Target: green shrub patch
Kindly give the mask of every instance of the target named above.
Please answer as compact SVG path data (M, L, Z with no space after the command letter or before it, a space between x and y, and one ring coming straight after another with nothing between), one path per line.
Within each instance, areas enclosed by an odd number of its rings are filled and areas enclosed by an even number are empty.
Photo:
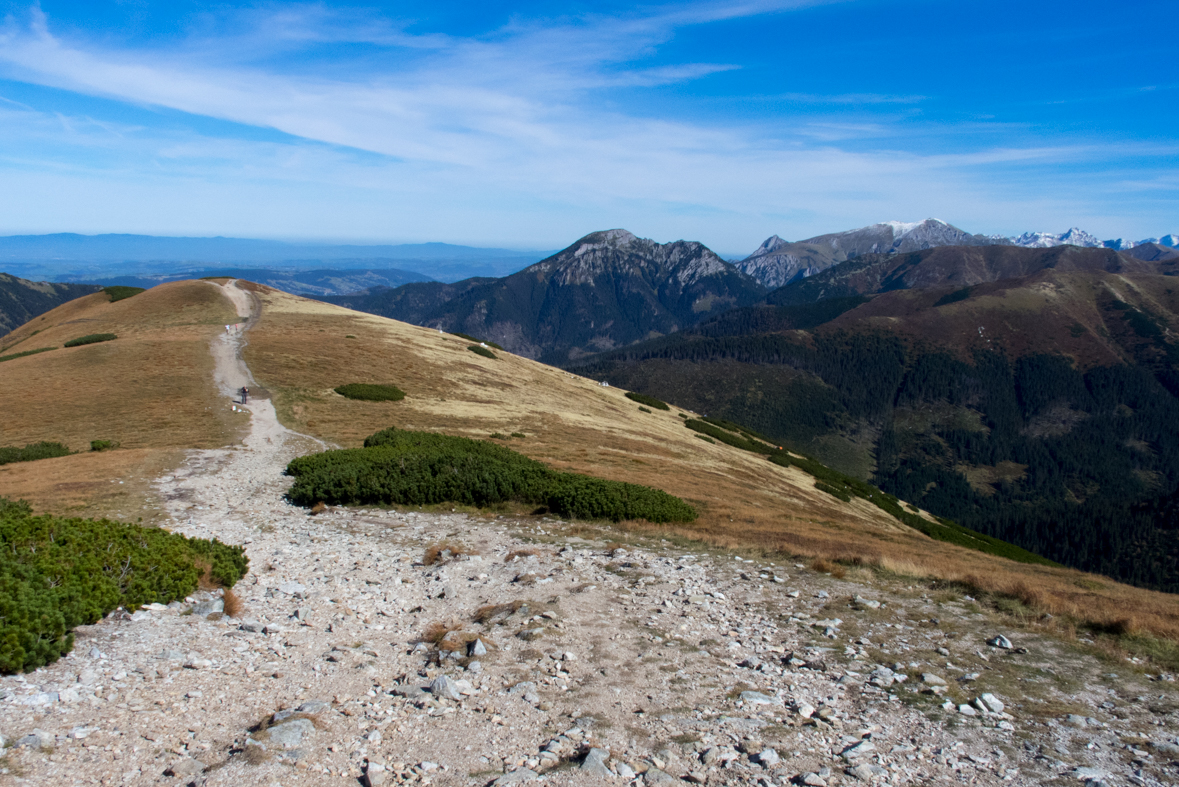
M392 385L361 383L351 383L334 388L335 392L349 399L368 401L399 401L405 398L405 392Z
M618 520L643 519L657 523L695 520L696 509L678 498L653 488L555 471L504 446L483 441L431 433L386 429L367 438L364 448L335 450L295 459L288 465L287 473L297 478L287 497L296 504L310 507L316 503L426 505L452 503L483 507L511 501L545 506L554 514L568 517Z
M653 408L665 411L670 410L669 406L661 400L644 394L629 391L625 393L626 397L640 404Z
M145 291L144 288L125 286L116 286L104 286L103 290L110 298L110 302L115 302L132 297Z
M107 333L93 334L84 336L65 342L63 347L73 347L115 340L118 335Z
M467 349L481 356L491 359L497 359L497 356L490 350L486 347L476 344L472 344Z
M68 447L58 442L43 442L28 444L22 448L14 447L0 447L0 465L18 462L32 461L41 459L65 456L71 453Z
M167 531L105 520L90 520L33 515L27 504L0 498L0 673L29 671L50 663L69 652L73 644L72 630L78 625L93 624L119 606L131 612L146 603L168 603L192 593L205 572L213 582L229 587L245 574L248 564L243 548L202 539L190 539Z
M112 450L119 447L119 443L117 441L107 440L93 440L90 445L92 452L99 452L108 450Z
M57 349L57 347L46 347L0 356L0 362L11 360L18 358L29 356Z
M485 344L494 349L503 351L505 349L502 346L494 342L482 340L473 336L462 333L455 332L450 334L478 344Z
M701 420L689 419L684 422L686 427L694 431L710 436L715 440L753 453L764 454L777 451L777 449L753 439L740 434L736 434L727 430Z

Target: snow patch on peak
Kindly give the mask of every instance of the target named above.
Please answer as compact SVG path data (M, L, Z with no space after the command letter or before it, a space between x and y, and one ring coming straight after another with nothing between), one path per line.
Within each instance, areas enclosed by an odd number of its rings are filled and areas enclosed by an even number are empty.
M894 239L898 239L908 234L925 224L927 222L909 222L887 221L879 224L878 226L886 226L892 229Z

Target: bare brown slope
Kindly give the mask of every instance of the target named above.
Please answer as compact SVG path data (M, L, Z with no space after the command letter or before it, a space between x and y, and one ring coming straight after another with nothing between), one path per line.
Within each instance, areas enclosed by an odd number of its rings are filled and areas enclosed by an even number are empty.
M59 349L0 363L0 399L5 405L0 426L0 445L23 445L44 440L61 442L77 451L86 451L94 439L116 440L123 450L92 456L87 454L0 467L0 495L28 498L39 510L131 514L125 490L114 490L119 481L138 484L171 461L180 457L177 449L224 446L235 438L237 426L213 387L209 342L237 317L216 284L190 281L166 284L113 304L103 292L77 299L33 320L10 334L9 354L53 345ZM68 340L95 333L115 333L115 341L70 348L61 347Z
M245 358L257 380L272 392L280 416L288 426L346 446L356 446L365 435L389 426L439 431L473 437L522 432L528 437L509 441L512 448L556 467L653 486L689 500L702 510L694 526L665 530L727 547L861 560L923 576L966 581L983 588L1010 593L1053 612L1112 627L1133 611L1139 626L1179 638L1179 598L1133 588L1076 571L1019 564L928 539L859 500L849 506L813 489L813 479L795 469L783 469L735 448L704 443L683 427L677 411L644 413L620 391L504 352L494 361L467 351L467 342L452 336L259 288L263 315L251 334ZM407 392L407 399L396 403L353 402L338 396L331 389L348 382L395 383Z

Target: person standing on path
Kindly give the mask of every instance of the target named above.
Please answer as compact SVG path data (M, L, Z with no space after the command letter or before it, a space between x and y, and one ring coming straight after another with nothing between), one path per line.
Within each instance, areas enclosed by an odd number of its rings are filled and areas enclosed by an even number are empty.
M243 386L241 390L241 402L243 405L248 404L248 396L249 392L248 387Z

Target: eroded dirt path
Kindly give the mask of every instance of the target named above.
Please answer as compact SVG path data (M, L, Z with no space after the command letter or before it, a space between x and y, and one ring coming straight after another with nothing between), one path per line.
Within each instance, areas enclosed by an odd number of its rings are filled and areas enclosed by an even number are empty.
M247 545L251 572L234 588L244 607L236 619L221 614L218 594L199 593L184 603L113 615L78 632L74 653L49 668L1 680L0 731L10 744L1 781L34 784L350 785L403 783L475 786L539 778L554 785L696 782L714 784L1174 784L1179 778L1175 684L1141 675L1130 665L1104 663L1043 636L1011 631L960 593L934 594L900 579L885 584L853 569L843 580L796 565L709 554L655 539L610 546L617 533L545 519L371 510L331 510L314 517L284 502L286 462L321 446L280 426L268 399L253 399L250 433L238 448L193 452L183 469L158 481L176 532ZM252 381L240 357L240 338L228 334L214 346L227 407L235 389ZM422 561L430 547L449 547L434 566ZM986 645L999 632L1012 638L1011 649ZM257 317L248 300L237 300L240 315Z

